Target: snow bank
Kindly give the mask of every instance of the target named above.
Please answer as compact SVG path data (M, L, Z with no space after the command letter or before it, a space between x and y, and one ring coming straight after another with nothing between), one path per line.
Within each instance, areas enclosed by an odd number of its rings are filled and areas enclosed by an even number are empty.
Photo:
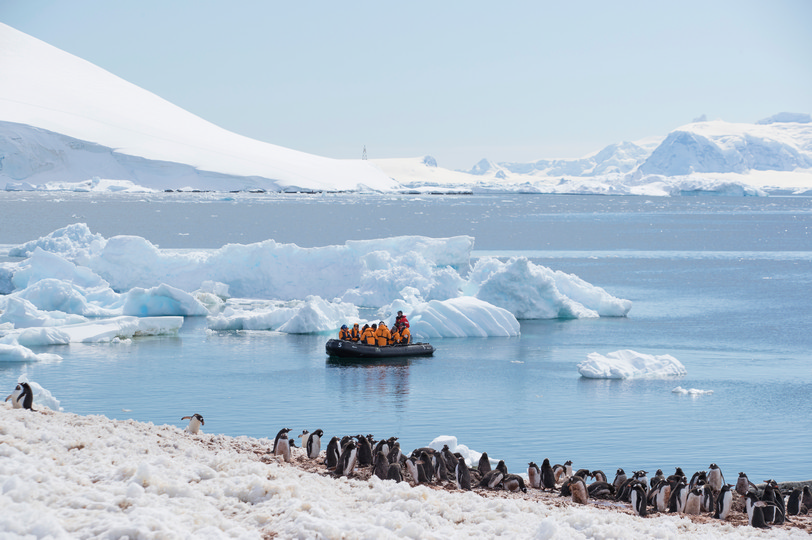
M411 306L407 308L398 303L393 307L393 311L402 310L410 322L410 330L414 336L423 339L438 337L508 337L520 335L520 325L516 318L508 311L473 297L459 297L442 301L435 300Z
M309 296L303 301L295 301L280 303L263 301L243 302L238 300L228 303L222 313L209 317L207 321L208 328L215 330L269 330L290 333L305 333L332 332L343 324L359 322L357 307L348 303L331 303L317 296Z
M663 378L687 375L687 370L677 359L670 355L651 355L640 353L630 350L620 350L608 354L604 356L596 352L590 353L587 360L578 364L578 371L584 377L588 378L611 379L653 378Z
M765 538L804 538L807 534L799 529L760 530L717 522L699 523L675 515L642 518L594 505L553 505L519 495L488 495L377 480L335 479L322 474L308 473L268 456L272 440L205 434L191 435L178 426L110 420L101 416L80 416L68 413L15 410L0 402L2 424L0 451L0 530L13 537L116 537L279 538L494 538L717 538L724 535ZM306 461L300 448L293 449L294 460Z

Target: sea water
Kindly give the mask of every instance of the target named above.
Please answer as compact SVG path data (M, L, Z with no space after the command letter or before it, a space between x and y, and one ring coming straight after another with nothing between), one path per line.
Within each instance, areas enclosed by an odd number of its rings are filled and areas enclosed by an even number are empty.
M744 470L754 481L812 479L812 314L812 199L800 197L743 198L721 197L670 198L522 195L415 196L361 195L171 194L129 195L0 193L0 244L23 243L71 223L84 222L101 235L136 234L168 249L217 248L229 242L248 243L270 238L307 247L409 234L443 237L465 234L476 237L474 256L527 256L536 263L576 275L634 304L628 318L522 321L520 338L437 339L434 357L366 363L329 360L324 352L325 335L289 335L271 332L209 332L204 318L187 318L179 336L138 338L129 343L83 344L36 349L61 354L62 362L0 365L0 389L11 391L22 372L51 391L68 412L183 426L180 417L199 412L206 419L205 432L272 438L281 427L325 431L326 436L371 433L377 437L398 436L405 451L427 444L438 435L455 435L461 444L506 462L512 472L524 471L528 461L573 462L575 468L603 469L611 477L615 468L694 472L717 462L731 482ZM580 377L576 366L592 352L604 354L621 349L676 356L688 369L685 377L649 380L591 380ZM672 392L677 387L713 392L695 395Z

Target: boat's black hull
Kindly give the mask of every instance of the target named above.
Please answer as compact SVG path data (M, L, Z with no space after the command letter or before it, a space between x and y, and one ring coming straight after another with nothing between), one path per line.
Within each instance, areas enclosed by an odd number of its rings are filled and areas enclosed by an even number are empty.
M356 342L334 339L330 339L326 344L326 351L328 355L345 358L384 358L410 356L431 356L436 348L427 343L414 343L407 345L397 345L380 347Z

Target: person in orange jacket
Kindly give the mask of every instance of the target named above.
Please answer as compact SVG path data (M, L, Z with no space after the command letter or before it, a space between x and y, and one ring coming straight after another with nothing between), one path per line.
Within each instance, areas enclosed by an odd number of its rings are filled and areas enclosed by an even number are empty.
M384 346L388 345L389 339L391 335L389 330L383 321L379 321L376 332L377 344L379 346Z
M409 328L409 324L410 323L406 322L401 325L401 333L400 331L401 336L400 343L407 346L410 342L410 338L411 336Z
M376 337L375 333L378 327L374 324L372 326L367 328L362 335L361 339L365 343L369 345L376 345Z
M352 328L350 331L350 340L356 342L360 341L361 333L359 326L359 323L354 323Z
M401 336L401 335L398 329L398 326L394 326L390 332L391 335L389 341L389 345L396 345L400 344Z
M350 340L350 332L347 326L348 325L342 325L339 332L339 339L342 340Z

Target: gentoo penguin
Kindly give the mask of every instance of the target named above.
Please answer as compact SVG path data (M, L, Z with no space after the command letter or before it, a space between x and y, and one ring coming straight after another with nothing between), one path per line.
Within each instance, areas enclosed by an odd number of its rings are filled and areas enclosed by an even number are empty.
M642 484L646 491L647 489L648 491L649 485L647 474L647 471L641 470L633 472L633 478Z
M527 489L524 480L521 476L513 474L506 474L502 480L502 484L505 490L514 492L519 491L526 493Z
M702 494L701 505L701 512L714 512L714 492L710 485L699 486Z
M301 434L296 437L302 440L300 442L302 448L306 449L307 447L307 439L308 441L310 435L309 431L307 429L303 430ZM293 442L292 440L291 443Z
M770 528L764 519L763 508L768 504L762 501L759 501L755 493L748 491L745 497L745 504L748 517L748 524L753 527L765 529Z
M291 452L287 432L282 431L277 437L275 444L274 451L274 455L282 456L285 462L291 462Z
M389 468L389 464L388 459L382 451L378 451L375 456L374 461L373 474L382 480L388 476Z
M588 500L588 490L584 480L578 476L572 476L569 478L570 484L571 498L574 503L581 504L587 504Z
M799 488L795 488L790 494L786 505L787 515L799 515L801 511L801 504L802 490Z
M725 483L722 487L716 499L714 518L725 520L729 514L732 507L733 496L733 492L731 489L731 485Z
M668 505L668 511L672 513L683 513L689 489L684 477L672 488Z
M809 486L804 486L802 493L802 506L806 508L808 512L812 512L812 491Z
M495 489L503 480L507 474L507 468L504 462L500 460L496 468L485 473L482 477L479 483L479 487L483 487L491 489Z
M608 482L608 480L606 474L601 470L595 470L588 474L597 482Z
M362 435L356 435L357 442L357 460L358 466L365 467L373 464L373 449L368 439ZM388 455L388 447L381 446L380 450L384 455Z
M561 485L559 493L559 496L564 497L570 497L572 494L570 487L573 479L566 479Z
M414 481L415 485L428 482L422 461L411 455L406 461L407 470Z
M287 433L291 431L291 428L282 428L277 434L274 440L274 443L272 449L272 453L276 454L277 443L282 435L287 435ZM288 447L289 449L289 445L288 443Z
M662 481L657 489L654 506L658 512L665 512L669 510L672 488L670 483L666 481Z
M756 486L751 482L749 480L747 476L744 472L740 472L735 488L736 492L743 497L747 494L751 487L757 490Z
M434 463L434 470L435 476L438 482L443 482L448 481L448 471L444 456L443 456L442 452L438 452L433 455Z
M655 474L651 479L650 482L650 486L652 489L662 481L665 481L665 477L663 472L662 469L658 469Z
M456 475L456 470L458 459L454 454L450 452L449 446L445 444L441 452L443 455L450 472L454 470Z
M623 484L627 480L627 476L625 472L622 468L618 468L614 479L612 483L615 489L616 493L618 492Z
M553 471L556 483L563 481L563 480L572 476L572 461L568 459L563 465L557 464L553 465Z
M10 395L6 397L5 402L11 400L13 409L19 409L23 407L22 401L20 397L23 391L21 384L17 384L14 390Z
M773 507L768 506L763 509L764 518L766 522L780 525L784 523L785 519L786 509L783 496L777 483L773 480L766 480L766 485L761 500Z
M583 479L585 480L590 477L590 471L586 469L580 469L574 473L573 476L579 476Z
M647 514L647 498L645 488L640 484L636 484L631 488L630 499L632 509L638 516L645 517Z
M321 446L321 438L324 434L322 429L316 429L313 433L309 435L305 448L307 457L311 459L315 459L319 457Z
M677 483L682 479L686 479L687 483L687 478L680 466L675 468L675 473L667 477L666 479L673 487Z
M340 450L339 443L340 439L335 435L329 442L327 447L326 452L325 464L328 469L333 470L337 467L338 462L340 455Z
M189 423L185 429L188 433L197 434L199 431L201 426L205 424L203 417L199 414L194 414L191 416L185 416L180 419L183 420L189 420Z
M542 464L541 469L541 490L554 490L556 485L555 478L553 471L548 458L545 458Z
M353 472L357 463L357 443L351 439L342 449L338 462L334 472L338 476L350 476Z
M399 463L390 463L389 466L386 479L393 480L397 482L401 482L403 480L401 470Z
M708 483L714 493L718 493L721 489L724 484L725 484L723 475L720 468L714 463L709 464L708 479Z
M533 462L528 463L528 478L530 487L538 489L541 484L541 475L540 468Z
M696 471L688 484L689 490L700 485L704 485L708 483L707 480L707 475L706 471Z
M477 468L478 474L479 472L480 477L484 477L487 473L491 471L492 469L489 458L487 452L483 452L480 457Z
M388 453L387 458L389 463L399 463L401 459L402 454L400 446L400 443L395 441L392 446Z
M471 485L470 472L464 460L459 458L455 470L455 478L457 489L466 490L471 490Z
M701 488L697 486L689 490L686 499L686 501L681 513L693 515L699 515L701 512L702 492Z
M418 462L422 464L426 478L427 483L431 483L433 480L435 471L434 466L433 458L423 449L420 453L420 457Z
M595 481L587 486L590 497L601 499L614 499L614 487L610 483L603 481Z

